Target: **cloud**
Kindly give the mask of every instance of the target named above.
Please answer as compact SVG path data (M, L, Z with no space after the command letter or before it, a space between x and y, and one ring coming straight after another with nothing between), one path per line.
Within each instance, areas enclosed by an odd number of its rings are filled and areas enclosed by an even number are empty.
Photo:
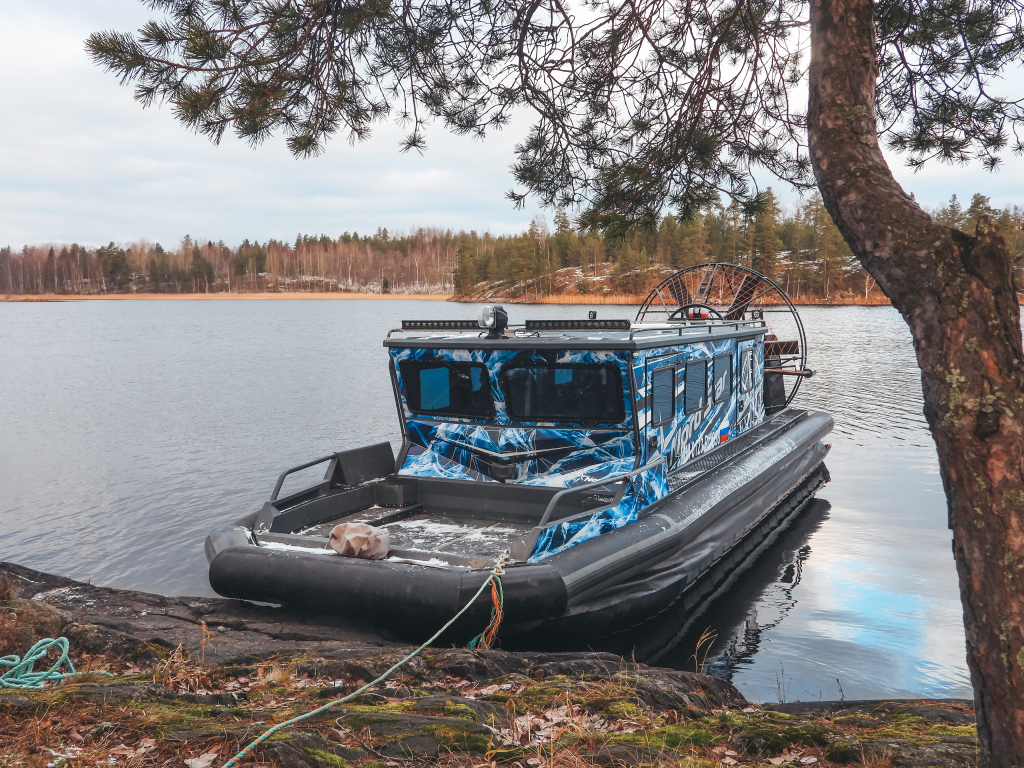
M352 146L339 138L329 142L325 155L311 160L294 160L277 136L256 150L229 136L219 147L179 126L167 108L143 110L131 97L131 90L90 63L82 43L93 30L136 28L152 14L143 4L130 0L56 1L43 4L6 4L0 11L0 67L4 84L0 130L0 245L74 241L92 245L143 238L173 245L184 235L235 243L244 239L291 239L299 232L337 236L345 231L374 232L379 226L395 230L434 226L501 233L523 231L534 213L515 210L503 193L514 185L509 170L515 143L524 136L529 123L528 114L483 142L449 134L437 125L427 133L431 148L422 156L397 151L403 131L389 122L378 126L371 141ZM975 190L987 193L998 206L1021 201L1018 184L1024 161L1013 157L1001 173L991 175L979 169L933 166L915 175L892 158L896 178L926 206L942 205L954 192L966 201Z
M90 63L82 44L89 32L104 28L136 28L149 15L141 5L126 2L92 4L90 14L73 2L0 11L0 69L4 74L4 120L0 122L0 244L77 241L94 245L143 237L174 245L184 234L235 243L244 238L291 240L298 232L339 235L344 231L374 232L380 226L393 230L435 226L499 232L524 230L533 214L514 210L503 194L514 183L508 170L515 144L527 126L494 134L484 142L448 134L438 126L428 131L429 149L423 156L398 152L403 130L389 122L378 126L371 141L351 146L341 138L332 141L323 157L296 161L277 137L255 150L231 136L217 146L179 126L166 107L144 110L131 97L131 91Z

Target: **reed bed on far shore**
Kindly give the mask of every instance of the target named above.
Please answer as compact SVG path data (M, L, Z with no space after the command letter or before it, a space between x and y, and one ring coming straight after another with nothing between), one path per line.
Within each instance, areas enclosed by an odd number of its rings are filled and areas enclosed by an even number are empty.
M512 304L598 305L641 305L645 300L647 295L616 293L560 293L527 298L505 299L493 298L494 303L501 301ZM892 303L885 297L880 295L872 295L868 297L834 297L829 299L811 298L791 298L794 305L844 306L848 305L865 306L887 306ZM467 299L467 301L479 301L479 299Z
M637 305L642 304L646 297L634 294L612 293L561 293L541 296L529 299L513 300L509 303L550 304L581 305Z
M300 292L226 292L204 293L155 293L147 292L92 294L83 295L75 294L50 294L4 295L0 296L0 301L17 302L49 302L107 300L308 300L363 300L372 299L438 301L446 301L452 297L448 294L417 293L341 292L324 292L302 291Z
M231 292L203 293L149 293L145 292L78 295L64 294L0 295L0 302L47 302L113 300L336 300L384 299L389 300L452 301L460 302L554 305L616 305L639 306L645 301L646 295L622 293L588 293L572 292L512 298L496 296L485 299L478 297L457 298L447 294L360 293L356 292L310 292ZM791 298L793 304L804 306L816 305L827 306L889 306L889 300L882 295L874 294L867 297L857 296L822 298Z

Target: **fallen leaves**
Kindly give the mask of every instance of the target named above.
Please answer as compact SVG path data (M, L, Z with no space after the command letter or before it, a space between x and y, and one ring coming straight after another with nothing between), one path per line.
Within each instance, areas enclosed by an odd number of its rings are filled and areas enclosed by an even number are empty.
M123 743L109 750L110 754L122 756L130 759L139 756L143 755L156 749L156 739L147 738L142 740L134 747L128 747Z
M508 744L523 745L549 743L556 741L567 731L579 734L599 732L604 733L630 733L640 730L641 726L637 723L627 720L609 720L599 715L568 706L562 706L549 709L538 715L528 713L514 717L508 728L495 728L495 733Z
M739 765L738 754L736 751L723 746L718 746L713 749L712 752L718 755L720 755L719 762L724 765Z
M818 762L818 758L813 756L803 756L803 751L794 751L786 750L780 755L768 759L767 763L771 765L793 765L797 764L810 765Z
M217 758L219 749L213 751L204 753L197 757L184 760L185 765L189 768L209 768Z

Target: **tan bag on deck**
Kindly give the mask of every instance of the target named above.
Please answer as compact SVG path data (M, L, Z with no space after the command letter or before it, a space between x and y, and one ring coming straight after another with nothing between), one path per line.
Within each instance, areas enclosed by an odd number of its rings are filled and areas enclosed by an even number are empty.
M390 549L390 532L383 528L378 528L362 523L343 523L334 527L330 533L329 546L342 556L374 560L386 558Z

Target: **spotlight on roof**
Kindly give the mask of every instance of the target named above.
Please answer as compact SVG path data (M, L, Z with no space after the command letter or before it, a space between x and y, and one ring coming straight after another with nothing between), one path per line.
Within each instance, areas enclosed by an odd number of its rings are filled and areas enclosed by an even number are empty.
M502 305L486 305L481 308L478 318L479 327L490 330L486 338L500 338L508 324L508 316Z

